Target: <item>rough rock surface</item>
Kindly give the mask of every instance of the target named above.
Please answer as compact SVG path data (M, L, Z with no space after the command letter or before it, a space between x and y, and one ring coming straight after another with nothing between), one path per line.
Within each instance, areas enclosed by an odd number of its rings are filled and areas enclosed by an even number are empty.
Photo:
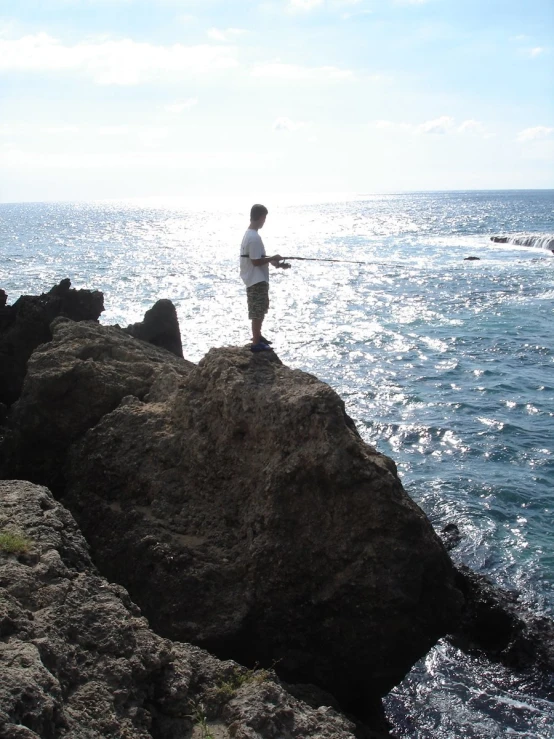
M167 637L195 643L246 664L276 664L281 675L291 682L316 682L357 711L383 696L438 639L453 627L462 603L450 559L421 509L405 494L392 461L361 441L336 392L311 375L284 367L273 352L258 356L243 348L213 349L196 367L142 343L102 326L57 322L53 341L37 350L30 362L23 395L10 420L18 439L19 470L50 479L69 446L64 499L78 520L104 575L126 586L156 631Z
M176 357L168 352L132 338L118 327L105 327L89 322L76 323L67 319L59 318L51 323L52 341L38 347L29 360L24 389L25 399L13 405L8 418L8 432L0 457L0 477L25 479L45 485L56 493L63 488L63 466L68 446L108 413L116 408L124 397L131 396L141 399L155 386L177 384L194 365Z
M175 307L171 301L166 299L161 299L156 302L153 307L146 312L142 322L129 325L125 330L129 335L165 349L182 358L183 352L179 325Z
M34 349L41 344L51 339L50 324L55 317L64 316L76 321L89 320L97 320L104 309L102 292L72 289L70 279L64 279L47 293L37 296L21 296L12 306L6 305L7 297L4 291L0 291L0 402L10 405L19 397L25 375L27 362Z
M171 642L154 634L124 589L99 577L89 557L86 544L69 512L53 499L48 490L25 482L0 482L0 531L19 529L32 543L26 554L8 554L0 549L0 736L4 739L201 739L204 725L221 738L354 739L354 725L329 707L316 710L289 695L272 674L249 672L232 662L220 662L197 647Z

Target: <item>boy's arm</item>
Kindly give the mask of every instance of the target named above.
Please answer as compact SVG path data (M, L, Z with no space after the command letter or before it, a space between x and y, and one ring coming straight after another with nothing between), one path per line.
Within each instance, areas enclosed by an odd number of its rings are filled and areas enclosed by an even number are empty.
M268 257L264 257L257 259L251 259L253 266L262 266L266 264L271 264L276 267L279 267L279 262L283 259L279 254L272 256Z

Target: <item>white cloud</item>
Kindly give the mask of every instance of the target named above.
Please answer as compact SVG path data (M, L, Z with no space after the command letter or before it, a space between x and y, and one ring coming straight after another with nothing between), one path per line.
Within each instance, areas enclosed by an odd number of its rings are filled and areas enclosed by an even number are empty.
M251 152L244 150L220 151L211 149L190 151L133 150L113 152L57 152L22 150L10 146L0 147L0 167L31 170L98 170L105 171L124 168L130 171L140 171L145 168L160 167L164 173L169 169L181 169L185 167L192 167L200 170L211 169L261 169L274 162L275 156L272 152L266 152L262 156L250 157Z
M306 126L306 122L295 122L290 119L286 117L280 117L275 120L272 126L272 130L277 131L289 131L287 132L295 131Z
M362 0L289 0L285 8L290 12L296 13L303 12L308 12L320 7L326 6L332 9L344 8L346 6L358 5Z
M159 146L164 139L167 138L169 132L167 128L159 127L145 127L138 130L137 137L142 146L153 148Z
M60 134L74 133L79 131L79 127L67 125L65 126L59 126L45 127L40 130L44 133L53 134L55 135Z
M5 124L0 124L0 135L10 136L17 135L24 133L29 128L28 124L7 124L3 123Z
M467 134L487 138L491 138L495 135L481 122L473 119L469 119L464 121L457 127L456 131L461 134Z
M208 37L216 41L224 42L228 42L237 37L246 33L245 29L234 28L222 29L212 28L207 31Z
M471 134L481 136L485 138L489 138L493 135L488 132L485 126L480 122L473 119L467 119L457 126L455 124L455 119L450 116L441 116L441 117L418 124L385 120L377 120L372 123L373 127L381 129L414 134L416 135L427 134L437 134L441 135L448 134Z
M524 142L543 139L550 137L554 132L554 127L537 126L525 129L519 132L516 138L517 141Z
M186 110L190 109L195 106L198 102L197 98L190 98L184 101L164 106L164 111L171 113L180 113Z
M414 126L412 124L401 122L395 122L387 120L377 120L373 122L373 126L380 129L386 129L391 130L411 132L414 130Z
M415 129L417 133L428 134L444 134L451 130L454 124L454 119L449 116L442 116L439 118L427 121L419 125Z
M527 51L528 55L532 58L534 58L544 53L546 50L542 47L535 47L533 48L532 48Z
M125 125L120 125L116 126L102 126L97 129L97 133L102 136L118 136L125 135L129 133L129 127Z
M196 45L187 47L180 44L161 46L143 42L136 42L130 39L85 41L69 46L42 32L13 40L0 39L0 71L27 71L31 72L74 71L85 73L99 84L111 84L130 85L166 73L189 73L196 74L216 69L224 69L237 66L236 51L233 47L225 46Z
M352 70L343 70L333 66L313 67L305 67L297 65L283 63L278 61L256 65L252 71L252 75L256 77L262 77L295 81L300 80L332 80L349 78L353 76Z

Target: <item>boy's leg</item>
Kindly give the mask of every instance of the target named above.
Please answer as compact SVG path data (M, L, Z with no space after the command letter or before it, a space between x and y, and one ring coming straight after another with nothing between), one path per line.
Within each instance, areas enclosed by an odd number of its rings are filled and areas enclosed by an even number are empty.
M261 331L264 318L269 306L268 284L267 282L258 283L251 287L247 288L247 293L249 316L251 320L253 345L261 344Z
M252 319L252 334L253 344L257 344L261 342L261 331L263 319L259 319L255 318L257 319Z

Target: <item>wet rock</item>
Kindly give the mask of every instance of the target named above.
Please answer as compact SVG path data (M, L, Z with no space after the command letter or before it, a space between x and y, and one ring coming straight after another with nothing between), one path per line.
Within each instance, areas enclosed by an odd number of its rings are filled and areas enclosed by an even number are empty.
M37 482L58 478L59 490L80 524L103 574L127 587L157 632L174 639L189 641L246 664L276 664L284 680L318 684L359 711L389 691L444 633L450 630L462 605L450 560L425 515L403 490L393 462L362 441L336 392L311 375L284 367L275 354L257 357L245 348L212 349L197 367L113 328L57 321L53 341L34 352L22 397L9 420L15 437L11 447L21 475L34 474ZM55 471L65 469L60 482Z
M0 736L4 739L105 739L109 737L132 739L181 739L186 736L202 737L202 725L217 727L217 737L272 739L279 737L354 739L354 724L332 709L316 710L288 694L272 673L257 674L229 661L221 662L197 647L171 642L156 635L124 589L100 577L89 557L87 545L68 511L55 501L47 489L20 481L0 481L0 529L19 529L31 542L30 552L23 554L0 552L0 657L3 663L0 684Z
M103 294L97 291L71 289L70 279L65 279L49 291L39 296L22 296L11 306L6 305L7 296L3 290L0 299L0 401L9 406L19 397L26 371L27 361L35 348L51 339L50 323L58 316L64 316L76 321L96 321L103 310Z
M459 529L457 525L453 523L449 523L443 527L440 533L440 537L447 551L450 551L457 546L460 542L462 538Z
M474 256L470 256L465 258L464 257L464 261L478 261L481 259L478 257Z
M175 307L171 301L166 299L161 299L156 302L152 308L146 311L143 321L128 326L125 330L129 335L165 349L182 358L183 353L180 330Z
M459 627L449 639L454 645L468 652L475 651L485 653L489 658L499 661L508 666L517 668L538 667L549 672L554 671L554 623L551 619L534 614L521 603L517 593L506 591L497 587L486 577L476 573L464 566L459 566L457 578L460 589L463 591L466 603Z
M542 234L532 233L530 234L514 234L510 236L491 236L490 240L496 243L510 243L515 245L526 246L537 248L550 249L554 246L554 236L551 234Z

